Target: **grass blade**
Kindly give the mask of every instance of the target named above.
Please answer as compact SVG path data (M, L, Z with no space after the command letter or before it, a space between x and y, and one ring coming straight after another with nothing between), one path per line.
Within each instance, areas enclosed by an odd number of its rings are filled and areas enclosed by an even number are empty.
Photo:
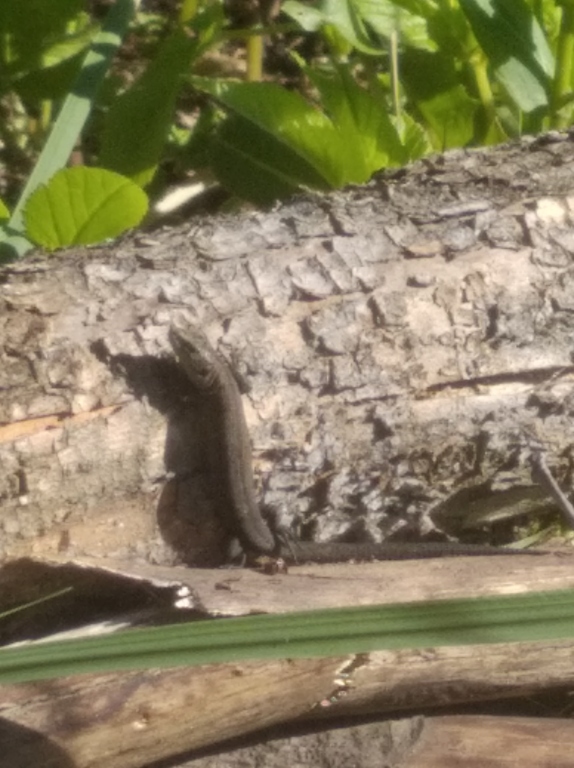
M393 649L437 646L551 640L574 636L574 590L491 597L302 612L282 615L262 615L228 619L219 619L145 629L134 629L103 637L64 641L0 650L0 683L13 683L81 673L226 662L255 659L306 658Z

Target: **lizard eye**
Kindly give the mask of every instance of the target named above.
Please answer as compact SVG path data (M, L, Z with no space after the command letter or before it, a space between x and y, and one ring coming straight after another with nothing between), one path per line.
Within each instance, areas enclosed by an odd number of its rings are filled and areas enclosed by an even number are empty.
M197 380L201 382L202 386L206 387L210 387L216 379L216 375L213 369L199 356L194 357L194 374Z

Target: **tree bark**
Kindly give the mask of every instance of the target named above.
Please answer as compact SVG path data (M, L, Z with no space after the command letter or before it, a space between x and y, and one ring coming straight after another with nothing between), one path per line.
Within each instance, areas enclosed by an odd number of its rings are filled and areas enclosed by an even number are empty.
M330 198L305 198L268 213L226 217L107 246L31 259L2 269L0 294L1 432L3 549L6 556L44 550L38 538L52 533L46 549L61 547L74 554L109 554L210 564L218 527L203 542L198 534L213 517L208 490L165 487L165 471L189 467L201 448L178 408L185 386L172 363L165 335L172 315L181 310L192 316L251 386L245 400L262 503L299 525L303 537L382 537L441 527L450 532L513 512L537 513L554 507L532 479L528 459L532 447L548 450L548 464L568 492L571 488L572 276L571 202L565 191L573 149L569 136L477 152L457 152Z
M486 526L506 534L505 517L553 514L556 505L532 477L530 457L541 450L566 494L572 488L573 268L571 173L574 145L568 135L480 151L455 152L376 179L365 187L326 197L304 197L269 212L223 217L145 236L140 234L108 246L34 258L0 269L0 496L1 556L8 560L23 556L114 558L123 562L212 565L222 562L227 534L213 499L214 478L202 455L210 416L189 402L189 385L173 361L167 338L169 323L178 312L193 318L250 386L244 400L253 443L254 464L261 502L307 538L382 538L437 533L483 535Z

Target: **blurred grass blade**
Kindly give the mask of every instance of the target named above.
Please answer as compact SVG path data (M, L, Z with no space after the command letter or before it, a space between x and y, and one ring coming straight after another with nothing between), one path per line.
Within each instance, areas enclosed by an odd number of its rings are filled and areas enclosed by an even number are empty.
M68 593L72 591L74 587L66 587L47 595L5 611L0 613L0 620L12 615L32 608L38 605L56 598Z
M388 649L549 640L574 637L574 590L558 591L476 599L461 599L393 605L321 610L279 615L261 615L221 620L211 620L146 629L135 629L109 636L56 642L18 648L0 649L0 683L13 683L81 673L228 662L253 659L303 658L340 655Z

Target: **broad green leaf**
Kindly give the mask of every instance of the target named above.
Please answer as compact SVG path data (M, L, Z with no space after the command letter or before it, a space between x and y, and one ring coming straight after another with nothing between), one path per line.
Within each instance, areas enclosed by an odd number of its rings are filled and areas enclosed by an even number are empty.
M403 148L387 112L387 106L385 102L357 84L346 67L340 66L336 67L330 72L304 66L304 71L320 92L322 105L329 116L339 137L341 147L338 157L340 185L348 183L365 183L375 171L387 166L403 163L409 159Z
M468 66L470 58L476 46L476 41L472 34L469 23L458 2L452 3L442 3L437 7L432 2L433 11L425 14L427 21L429 38L437 45L437 50L442 56L450 58L453 65L460 64ZM426 4L428 8L432 4Z
M100 30L100 25L91 23L88 14L81 14L73 23L79 30L74 34L65 34L62 38L50 44L43 53L35 68L18 77L13 84L14 89L24 101L39 101L44 103L48 100L60 100L65 98L71 89L81 67L83 56Z
M498 79L515 102L525 112L530 112L538 108L547 106L549 101L548 95L554 71L554 60L542 30L529 5L523 0L460 0L460 4L468 19L475 35L494 70Z
M324 17L321 11L317 8L305 4L296 0L286 0L281 6L281 12L290 17L298 23L305 32L315 32L319 30L324 22Z
M9 219L10 215L10 211L2 200L0 200L0 221L4 221Z
M410 103L423 118L430 129L435 150L439 150L466 145L474 139L476 115L481 105L469 95L467 90L460 82L459 76L451 58L441 53L432 53L420 50L410 49L404 52L401 62L401 69L404 87Z
M398 34L402 44L411 45L435 51L436 45L428 36L426 16L436 12L435 7L426 3L407 3L390 0L323 0L318 7L311 7L295 0L288 0L282 5L281 10L299 23L302 28L309 32L331 28L351 46L364 54L380 56L386 53L386 49L371 32L374 32L387 40L393 32Z
M211 167L220 182L237 196L249 200L258 205L264 206L278 199L283 199L296 193L301 185L318 189L327 189L328 186L322 176L307 162L294 151L267 131L261 130L256 124L236 115L232 115L221 125L209 141Z
M428 136L422 126L411 117L407 112L403 111L399 117L393 119L393 123L396 127L397 133L404 148L404 150L410 161L416 160L433 151L433 147Z
M133 669L170 667L260 659L327 657L389 649L553 640L574 637L574 592L569 590L518 595L492 596L479 599L455 599L404 604L310 611L280 615L264 615L202 621L121 632L112 635L46 643L25 647L0 649L0 684L46 679L64 675Z
M348 58L355 46L340 32L338 27L332 24L326 23L322 27L322 35L327 44L332 56L336 59L348 60Z
M386 113L386 105L358 86L343 68L324 75L307 69L307 74L313 79L323 97L328 115L307 102L299 95L269 83L235 83L194 78L194 84L209 92L227 109L244 121L244 130L249 122L257 129L248 141L242 141L236 132L237 147L236 160L249 154L256 160L260 146L269 172L291 185L295 183L322 188L329 186L335 188L348 183L362 183L369 179L373 172L386 165L399 163L405 156L395 130ZM267 149L278 143L290 151L279 153L277 162ZM299 159L298 163L291 162L292 169L289 173L289 159L295 153ZM246 165L244 173L253 173L253 169ZM235 175L240 171L240 166L236 164ZM263 133L269 134L263 141ZM228 151L231 146L228 136Z
M136 226L143 218L147 210L147 197L142 189L128 179L108 170L79 167L60 170L47 184L38 188L29 200L24 213L27 234L36 243L50 250L72 245L97 243L116 236L127 229Z
M42 68L50 68L58 65L76 56L88 47L99 29L98 25L89 23L89 16L85 13L84 24L77 24L82 27L74 34L67 34L61 39L48 46L43 53L41 61Z
M377 33L388 40L393 32L397 34L401 47L408 46L433 51L437 49L437 45L429 36L427 21L418 8L415 13L394 0L356 0L356 8L362 19Z
M479 103L470 98L466 90L460 85L429 99L417 102L417 108L424 117L434 135L434 148L442 151L452 148L465 146L472 141L475 129L474 123Z
M81 66L81 58L99 31L99 25L90 22L88 14L82 13L76 16L63 33L61 39L42 41L43 51L40 47L36 52L39 56L23 61L18 60L12 68L13 76L7 78L6 82L0 85L13 90L26 102L40 102L52 99L63 99L70 90ZM68 27L75 27L78 32L72 33ZM7 76L11 68L6 68L3 74Z
M187 72L192 61L219 39L223 22L221 5L215 3L205 7L193 19L192 30L180 26L167 38L156 56L140 79L112 105L105 125L100 158L101 165L131 178L144 187L152 178L164 148L173 118L175 101L181 86L182 78Z
M360 12L360 3L355 0L322 0L317 10L320 16L315 15L308 9L293 0L288 0L282 7L282 11L300 23L307 29L311 29L321 21L321 26L325 28L332 27L334 31L355 48L363 53L380 56L382 52L377 40L373 40L368 28Z
M421 100L431 99L459 85L460 79L455 62L452 57L441 52L436 53L409 48L402 53L400 61L400 72L409 101L415 103Z
M213 79L201 78L193 78L192 81L195 86L211 94L225 107L235 114L254 124L257 128L268 133L278 141L291 149L315 169L327 185L334 187L339 185L338 155L341 150L340 140L332 123L323 113L305 101L301 96L270 83L236 83Z
M327 23L335 27L342 36L359 51L368 54L381 55L382 50L378 40L374 38L361 12L361 3L356 0L322 0L322 7Z
M39 103L49 106L51 110L55 110L61 101L66 98L72 89L82 65L82 52L75 57L69 58L54 66L32 71L17 80L14 85L14 89L24 102ZM50 100L57 102L50 104Z

